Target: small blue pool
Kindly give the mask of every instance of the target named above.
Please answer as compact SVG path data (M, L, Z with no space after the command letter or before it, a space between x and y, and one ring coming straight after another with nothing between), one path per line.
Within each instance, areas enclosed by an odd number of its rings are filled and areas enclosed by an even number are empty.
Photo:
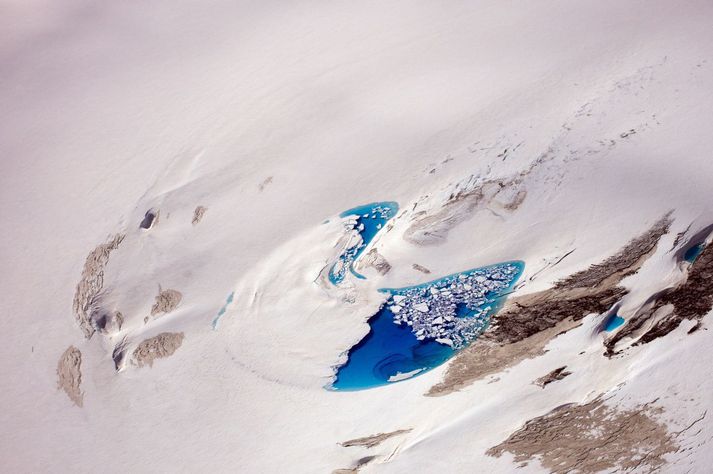
M336 390L359 390L381 386L407 379L424 373L440 365L474 340L486 329L492 315L497 311L519 278L524 268L524 262L514 261L475 269L451 275L419 285L405 288L379 290L390 295L378 312L368 320L370 331L363 339L349 350L347 362L338 369L332 388Z
M375 202L350 209L340 214L345 223L346 230L350 233L350 239L329 272L329 279L332 284L338 285L345 277L348 270L357 277L363 279L363 276L354 271L353 264L387 222L395 216L399 208L397 202Z
M233 302L234 296L234 292L231 292L226 299L225 303L214 318L212 324L212 329L216 330L220 319L224 315L226 311L228 306Z
M688 249L684 255L684 260L692 264L698 258L705 248L705 243L700 243Z
M610 316L607 321L604 327L604 331L610 332L613 331L622 325L625 321L625 319L615 314Z

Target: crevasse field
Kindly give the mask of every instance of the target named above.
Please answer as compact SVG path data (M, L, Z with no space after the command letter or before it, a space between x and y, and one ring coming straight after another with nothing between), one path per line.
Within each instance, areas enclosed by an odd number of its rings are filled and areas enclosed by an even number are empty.
M0 0L0 405L0 471L7 473L181 472L272 473L709 473L713 464L713 330L713 24L713 2L699 0L347 1L175 1Z

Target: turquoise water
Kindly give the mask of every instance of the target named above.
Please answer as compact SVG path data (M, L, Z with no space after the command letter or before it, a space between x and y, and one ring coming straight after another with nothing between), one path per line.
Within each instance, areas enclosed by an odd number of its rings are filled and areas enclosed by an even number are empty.
M362 240L357 244L344 249L337 261L330 270L329 279L333 285L337 285L345 278L347 270L359 278L365 278L352 269L354 263L373 239L389 220L395 216L399 209L398 202L375 202L350 209L340 214L343 219L353 217L357 220L355 224L347 224L347 231L356 231Z
M622 325L625 321L625 319L615 314L610 316L605 325L604 330L605 331L609 332L613 331Z
M332 388L336 390L359 390L382 386L422 374L442 364L473 340L486 329L490 318L500 307L520 276L524 267L524 262L507 262L451 275L420 285L396 289L381 289L390 297L376 314L368 320L370 331L363 339L349 350L347 362L338 369ZM414 310L424 304L428 305L428 311ZM434 324L441 318L445 323Z
M694 263L697 258L703 251L705 247L705 243L700 243L688 249L684 255L684 260L690 263Z
M214 318L212 323L212 327L215 331L217 329L218 323L221 317L223 316L227 309L228 305L229 305L233 302L234 296L234 292L230 292L232 293L227 297L226 302Z

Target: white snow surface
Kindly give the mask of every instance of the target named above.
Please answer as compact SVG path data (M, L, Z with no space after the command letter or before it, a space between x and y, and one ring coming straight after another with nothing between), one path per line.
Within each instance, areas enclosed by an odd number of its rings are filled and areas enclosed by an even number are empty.
M181 1L117 2L0 0L0 285L5 293L0 305L0 472L330 472L370 455L378 456L362 472L508 473L517 468L509 455L494 459L484 454L527 421L565 403L589 401L605 392L626 406L658 399L671 430L680 430L713 406L713 330L687 335L688 322L670 335L611 359L603 357L602 337L594 331L603 316L589 315L582 326L553 340L547 353L442 398L423 395L443 378L447 365L389 386L354 393L325 390L349 349L368 332L367 320L385 300L376 289L408 286L474 267L515 259L527 263L518 295L548 288L555 281L610 256L671 209L674 224L640 272L624 281L631 290L618 314L627 317L655 292L681 277L670 251L675 235L690 226L692 234L713 222L713 4L709 1L415 1L317 2ZM393 268L385 276L366 270L367 281L349 277L340 288L323 287L316 279L326 264L333 261L342 230L337 214L359 204L389 200L402 206L391 230L381 232L372 244ZM492 204L455 226L439 246L417 246L402 239L417 210L438 210L457 186L521 173L545 155L524 181L528 196L514 212ZM85 339L74 318L71 302L87 253L116 233L128 234L105 268L105 298L127 318L119 334ZM124 336L131 346L164 331L185 333L183 345L170 357L143 368L128 365L117 373L110 355ZM668 456L667 472L706 472L713 463L713 427L708 419L684 452ZM77 407L57 388L56 361L70 344L82 350L84 407ZM178 309L144 324L159 286L183 293ZM374 448L343 448L338 442L403 429L413 429ZM573 375L542 390L531 381L564 364ZM159 208L160 220L149 232L138 228L145 211ZM214 331L212 321L232 291L236 295ZM198 204L208 209L197 226L190 221ZM574 248L575 252L553 268L541 269ZM413 262L432 270L429 276L412 269ZM543 472L538 462L517 472Z

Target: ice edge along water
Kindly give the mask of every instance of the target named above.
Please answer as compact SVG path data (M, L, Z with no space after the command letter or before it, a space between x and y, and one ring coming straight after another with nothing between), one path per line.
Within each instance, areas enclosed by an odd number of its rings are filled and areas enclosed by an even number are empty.
M510 261L453 274L418 285L396 289L379 289L390 296L378 312L368 320L370 327L369 333L348 351L347 362L338 368L330 390L351 391L377 387L405 380L423 374L440 365L476 339L487 327L491 317L498 310L524 270L524 261Z
M375 202L350 209L341 213L339 217L343 218L345 228L349 234L349 238L345 244L344 249L330 269L328 277L332 285L337 285L343 281L348 269L356 278L365 279L365 277L354 270L353 265L369 244L384 227L386 223L394 217L398 211L399 205L395 202L386 201L384 202Z

